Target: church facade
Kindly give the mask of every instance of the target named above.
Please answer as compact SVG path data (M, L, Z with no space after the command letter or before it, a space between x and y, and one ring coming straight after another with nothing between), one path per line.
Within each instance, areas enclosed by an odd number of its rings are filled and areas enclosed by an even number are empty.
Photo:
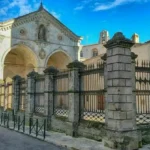
M19 75L25 78L27 74L34 69L36 71L43 74L43 70L48 66L54 66L59 69L66 69L66 65L70 62L79 59L80 43L82 37L78 36L69 29L53 16L43 8L43 5L41 4L40 8L36 11L26 15L0 23L0 51L1 49L0 58L0 79L4 79L7 77L11 78L16 75Z

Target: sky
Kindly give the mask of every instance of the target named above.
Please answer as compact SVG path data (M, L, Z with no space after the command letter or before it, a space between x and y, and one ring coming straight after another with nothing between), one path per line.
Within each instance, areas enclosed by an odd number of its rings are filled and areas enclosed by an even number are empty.
M116 32L122 32L127 38L131 38L131 36L135 33L139 34L140 38L140 42L144 43L150 39L150 0L43 0L43 4L46 9L54 16L64 24L76 34L83 37L82 43L83 45L92 44L98 43L100 33L103 29L108 31L111 39ZM37 10L40 4L41 0L0 0L0 21L5 21L9 19L24 15Z

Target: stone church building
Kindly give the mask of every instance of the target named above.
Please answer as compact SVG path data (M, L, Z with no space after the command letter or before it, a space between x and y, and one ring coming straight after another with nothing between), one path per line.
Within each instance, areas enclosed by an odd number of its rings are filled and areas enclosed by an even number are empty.
M7 77L11 78L17 74L25 78L27 74L34 69L36 71L43 74L43 71L46 67L51 65L56 67L59 69L65 69L67 64L75 60L79 59L79 53L81 37L75 34L47 11L44 8L42 4L41 4L38 10L23 16L0 23L0 52L1 50L0 57L0 79L4 79Z

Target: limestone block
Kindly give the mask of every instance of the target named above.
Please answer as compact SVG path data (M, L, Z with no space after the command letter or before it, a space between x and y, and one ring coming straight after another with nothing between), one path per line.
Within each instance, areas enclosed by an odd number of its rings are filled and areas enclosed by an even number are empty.
M133 76L132 75L130 72L124 71L114 71L110 73L108 73L108 77L107 75L108 79L114 79L118 78L119 80L119 78L123 79L121 78L129 79Z
M119 87L119 94L128 94L126 95L132 94L132 87Z
M110 87L113 85L113 80L108 80L107 82L107 86Z
M121 111L132 111L133 110L133 106L132 103L121 103L120 108Z
M133 102L133 96L131 95L127 95L127 102Z
M120 105L122 104L118 103L108 103L107 106L108 106L108 110L116 111L117 110L121 110L121 106Z
M125 55L131 56L131 50L127 48L125 48L124 51L125 51Z
M118 63L131 63L131 56L117 55L109 57L107 59L107 64Z
M128 129L133 129L133 121L131 120L122 120L121 123L121 129L123 130L127 130L125 129L130 130Z
M120 103L128 101L127 100L127 99L126 95L113 95L113 102L119 102Z
M117 70L125 70L125 64L123 63L114 63L113 65L113 69L114 71Z
M109 72L113 70L113 68L112 64L108 64L110 65L107 65L107 71Z
M119 94L119 87L109 87L107 88L107 92L109 95L113 94L117 94L115 95Z
M125 64L125 69L128 71L132 71L132 64Z
M114 119L108 119L108 123L107 121L108 127L110 129L116 129L117 123L116 125L116 120Z
M113 119L114 117L114 111L108 111L107 113L109 114L107 114L109 119Z
M113 79L113 86L125 86L126 84L125 80L126 81L127 80L123 79Z
M120 120L128 118L127 117L127 113L125 112L118 111L114 111L114 119L120 119Z
M113 95L107 95L107 97L105 97L106 101L109 102L113 102Z
M126 79L126 86L130 86L131 88L132 84L132 79Z
M125 54L124 49L125 48L120 49L119 47L117 47L113 48L112 52L113 50L112 55L122 54Z
M127 119L131 119L135 116L133 116L133 111L128 111L127 114Z
M107 52L107 57L111 56L112 54L112 49L109 49Z
M108 87L108 91L107 89L108 94L112 95L110 94L118 95L116 94L121 94L125 95L125 94L129 95L132 94L132 87Z

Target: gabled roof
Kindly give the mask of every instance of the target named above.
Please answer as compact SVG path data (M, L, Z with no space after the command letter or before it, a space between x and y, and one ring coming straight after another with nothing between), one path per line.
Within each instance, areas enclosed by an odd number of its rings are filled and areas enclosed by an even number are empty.
M24 18L28 16L33 16L31 15L36 14L40 12L44 12L48 15L49 15L51 19L55 21L55 23L59 24L61 28L68 32L72 35L74 35L72 36L79 40L83 39L82 38L82 37L77 35L73 32L67 27L56 18L51 14L44 8L42 2L38 10L35 11L25 15L17 17L17 18L12 19L2 22L0 22L0 29L11 24L15 23L16 21L20 21L19 20Z

